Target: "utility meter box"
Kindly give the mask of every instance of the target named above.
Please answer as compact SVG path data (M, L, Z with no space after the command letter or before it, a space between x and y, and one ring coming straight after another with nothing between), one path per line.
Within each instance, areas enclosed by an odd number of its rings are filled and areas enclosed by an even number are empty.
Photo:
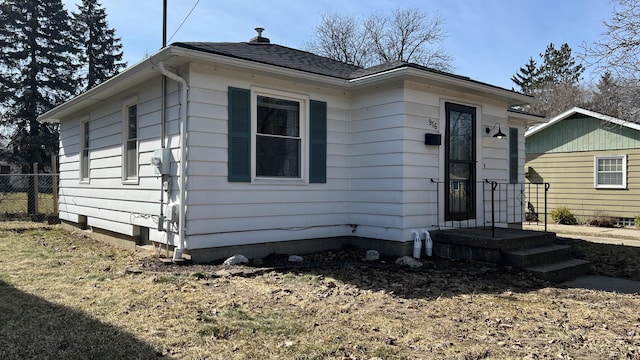
M154 167L154 174L159 175L169 175L170 171L171 157L171 151L168 147L154 150L154 154L151 159L151 163Z

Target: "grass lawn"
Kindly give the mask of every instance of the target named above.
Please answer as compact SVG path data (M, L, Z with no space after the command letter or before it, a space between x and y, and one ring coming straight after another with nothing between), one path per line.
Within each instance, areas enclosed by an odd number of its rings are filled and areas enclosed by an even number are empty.
M10 217L13 215L27 216L28 212L27 210L28 206L28 196L26 192L0 192L0 217ZM55 213L58 211L54 211L53 200L53 195L49 193L38 193L38 213L49 214Z
M438 259L425 260L423 268L412 270L396 266L392 257L373 263L363 262L364 250L352 249L306 256L303 265L290 265L281 257L269 257L258 265L228 268L221 265L162 265L153 254L120 250L58 228L28 223L0 223L0 359L159 359L546 359L640 359L640 294L622 294L582 289L567 289L517 273L480 264ZM608 245L590 245L577 242L581 256L599 255L594 270L639 281L640 249Z

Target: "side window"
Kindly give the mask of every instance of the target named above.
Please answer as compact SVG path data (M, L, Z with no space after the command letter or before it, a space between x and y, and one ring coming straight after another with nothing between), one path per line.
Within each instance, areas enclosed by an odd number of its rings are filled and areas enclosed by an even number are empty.
M90 171L89 173L90 165L89 163L90 159L89 153L90 149L90 121L84 121L80 123L80 137L81 147L80 170L80 181L89 181Z
M327 183L327 103L310 99L306 96L265 89L244 89L229 87L228 93L228 182L300 180L312 183Z
M138 108L137 99L132 99L125 103L123 111L124 116L123 123L123 162L122 166L123 172L123 182L137 182L138 174Z
M626 189L627 185L627 159L626 155L614 155L612 156L596 156L594 160L594 187L598 189Z
M302 156L303 142L301 125L301 102L257 95L256 100L255 155L255 178L266 177L295 178L301 178Z

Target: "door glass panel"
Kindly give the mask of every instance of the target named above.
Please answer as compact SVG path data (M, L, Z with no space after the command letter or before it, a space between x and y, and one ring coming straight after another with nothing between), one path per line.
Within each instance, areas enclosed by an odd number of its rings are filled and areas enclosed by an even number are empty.
M476 203L475 194L475 131L476 109L468 106L446 103L446 117L447 121L446 130L447 139L445 153L446 164L445 185L445 220L463 220L475 218L475 207Z
M450 153L449 160L467 161L471 161L473 156L471 146L473 142L472 139L472 131L473 127L472 114L455 111L450 111L450 134L449 139Z
M449 182L449 212L452 214L467 214L472 211L471 188L471 170L469 164L455 163L450 163L449 168L450 179Z

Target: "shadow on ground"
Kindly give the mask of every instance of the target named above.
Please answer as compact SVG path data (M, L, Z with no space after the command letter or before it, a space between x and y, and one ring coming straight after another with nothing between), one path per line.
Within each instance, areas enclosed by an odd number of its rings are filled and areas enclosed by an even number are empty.
M148 263L141 269L155 271L172 271L201 274L204 278L237 276L250 277L272 272L285 276L302 277L328 285L325 290L329 292L333 291L332 279L351 285L359 291L365 290L390 292L399 297L410 299L433 299L441 297L453 297L463 294L502 293L507 291L516 292L525 292L551 286L549 282L533 277L527 273L514 271L481 263L432 257L421 259L423 265L417 269L395 264L397 257L382 256L378 261L364 261L365 250L356 248L343 249L303 255L304 262L292 263L287 261L289 255L273 255L247 266L237 266L229 267L218 264L181 266L173 265L152 267L157 262Z
M248 276L274 270L286 275L291 274L297 276L305 275L311 278L327 280L332 278L354 286L361 290L383 291L390 292L399 297L410 299L431 299L469 294L516 292L522 293L548 287L566 287L562 285L535 278L529 273L477 262L430 257L421 259L423 266L414 269L394 264L397 257L383 257L379 260L371 262L364 261L365 249L350 248L339 250L303 255L304 263L291 263L287 261L288 255L272 255L249 267L229 268L222 266L196 265L186 267L193 271L209 274L214 277L231 275ZM640 248L594 243L581 240L567 239L558 239L559 243L571 245L574 257L590 260L593 264L591 274L640 281ZM616 291L615 289L593 287L593 290ZM589 288L589 282L580 287Z
M0 280L0 359L9 359L159 359L164 357L151 346L137 339L132 335L110 325L99 322L78 311L67 308L26 293Z
M578 239L558 237L557 241L558 243L571 246L572 255L577 258L588 260L592 263L591 268L591 274L620 278L627 280L640 281L640 247L597 243Z

